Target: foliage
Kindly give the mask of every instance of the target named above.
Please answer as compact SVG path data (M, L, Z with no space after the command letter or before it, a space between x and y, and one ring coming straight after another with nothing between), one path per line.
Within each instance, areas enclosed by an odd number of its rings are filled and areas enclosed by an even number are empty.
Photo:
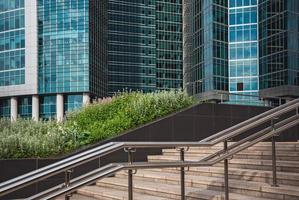
M66 127L62 124L58 123L54 121L47 121L35 122L31 120L20 119L16 122L12 123L7 120L0 120L0 158L20 158L43 157L47 157L58 154L66 152L75 148L79 145L76 142L76 129L71 127Z
M70 114L68 116L67 124L70 125L76 124L78 126L79 132L85 132L85 138L84 142L91 143L112 137L122 132L136 127L154 120L158 118L192 105L194 102L193 98L189 97L180 91L162 91L164 92L148 93L144 94L140 92L120 93L113 97L110 103L97 103Z
M67 119L64 124L51 121L34 122L30 120L22 120L12 123L6 120L0 120L0 158L18 158L47 157L62 154L73 150L84 145L91 144L105 139L110 138L130 129L134 128L189 106L195 103L194 99L188 96L181 91L165 91L161 92L151 93L144 94L140 92L125 92L116 94L113 98L100 101L67 114Z

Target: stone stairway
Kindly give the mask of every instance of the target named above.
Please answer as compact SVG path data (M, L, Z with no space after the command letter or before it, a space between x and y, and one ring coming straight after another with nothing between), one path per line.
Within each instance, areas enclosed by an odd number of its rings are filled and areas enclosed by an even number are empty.
M299 200L299 142L276 143L277 155L277 175L279 187L271 187L272 177L271 143L264 142L256 145L236 155L229 162L229 176L230 200L264 200L268 199L283 200ZM133 179L134 185L134 200L155 200L180 199L180 177L178 169L147 169L145 170L138 170ZM211 167L194 167L186 171L185 183L186 187L186 200L216 200L224 199L224 180L223 163L219 163ZM104 200L123 200L127 199L127 174L123 171L116 174L115 177L110 177L100 180L94 185L80 188L72 197L71 199L93 200L97 199ZM211 147L197 147L191 148L186 152L185 160L195 161L223 148L222 144ZM179 160L179 152L174 149L164 149L162 155L148 156L149 162L168 161Z

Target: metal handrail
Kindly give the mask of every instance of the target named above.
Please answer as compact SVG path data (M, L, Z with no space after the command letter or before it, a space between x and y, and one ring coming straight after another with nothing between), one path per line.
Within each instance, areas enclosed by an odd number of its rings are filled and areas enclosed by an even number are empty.
M278 134L290 128L299 124L299 116L293 116L277 124L277 129L269 131L269 127L263 130L268 132L264 135L263 135L252 141L243 141L241 146L239 142L236 142L240 145L235 149L227 152L218 151L213 157L217 158L213 160L211 158L207 161L206 157L198 161L184 161L162 162L151 162L153 163L146 162L124 163L113 163L95 170L89 173L76 178L72 182L69 187L63 187L66 185L61 184L44 192L27 199L33 200L44 199L51 199L67 193L71 193L75 191L82 186L91 184L95 182L100 179L116 173L119 171L124 170L151 169L149 168L175 168L194 167L211 166L231 157L240 152L262 141L271 137L275 134Z
M23 188L36 182L66 171L80 165L103 156L124 148L177 148L181 147L204 146L212 146L221 142L223 142L243 133L248 130L266 122L295 109L298 111L299 103L299 99L297 99L252 118L232 127L220 132L214 136L209 137L199 142L112 142L86 151L50 165L18 177L6 182L0 184L0 196L5 195L21 188ZM212 164L206 159L196 163L188 162L180 162L180 164L174 163L170 166L183 167L186 166L202 165L203 161L206 164ZM117 164L113 166L112 174L116 170L122 170L118 167L124 165ZM153 167L155 166L152 164L148 163L148 166ZM162 166L168 166L172 163L168 163ZM210 154L210 158L215 157ZM105 174L105 171L99 174ZM134 167L133 163L130 167ZM296 125L298 120L296 118ZM245 142L243 139L242 144ZM136 164L135 167L139 168ZM218 158L223 158L223 156Z
M256 125L256 123L260 123L259 125L266 121L273 118L274 117L281 115L281 113L284 113L284 109L290 110L294 109L293 106L298 107L299 99L296 99L294 100L282 105L282 106L277 107L265 112L258 115L254 117L242 122L220 132L213 135L204 139L200 141L203 142L207 142L211 141L216 138L221 139L218 137L227 136L227 133L232 133L230 132L236 131L245 126L248 128L247 130ZM235 134L232 134L230 135L235 136ZM279 114L276 113L279 112Z

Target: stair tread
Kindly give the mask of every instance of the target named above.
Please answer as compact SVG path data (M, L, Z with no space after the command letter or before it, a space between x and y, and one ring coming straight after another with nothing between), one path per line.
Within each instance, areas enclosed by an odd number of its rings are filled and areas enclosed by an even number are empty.
M134 187L140 189L148 190L159 193L168 193L174 195L180 195L180 185L173 185L169 184L152 182L146 181L134 180ZM195 198L198 197L205 199L210 199L223 196L223 192L219 191L210 190L206 189L189 187L185 187L186 191L186 196ZM110 184L122 186L127 186L127 180L125 179L115 177L113 178L107 178L100 181L97 183ZM230 199L235 199L235 200L239 199L250 200L256 199L254 200L266 200L265 198L253 197L234 193L230 193Z
M267 177L272 176L272 171L264 170L243 169L238 168L234 168L230 167L229 170L229 174L236 175L241 175L245 176L246 175L251 176L249 175L254 174L254 176ZM222 174L224 173L223 169L224 171L223 167L212 166L210 167L192 167L189 169L196 169L196 171L210 173L215 173ZM299 182L299 173L289 172L284 172L278 171L277 173L277 177L280 179L284 178L290 180L298 180ZM165 169L145 169L145 171L162 171Z
M238 153L239 157L235 157L230 160L229 174L230 200L255 200L294 199L299 199L299 170L299 142L293 142L285 143L277 142L276 145L278 158L276 163L278 168L277 175L279 187L271 187L272 175L271 142L264 142ZM180 171L173 168L168 169L140 169L133 177L134 199L141 200L153 200L180 199ZM207 167L194 167L190 168L190 173L186 172L185 178L186 184L185 191L187 199L216 200L220 200L224 199L224 178L223 163L217 163L216 165ZM127 174L122 171L117 173L115 177L108 177L97 181L96 185L81 187L71 199L74 200L94 200L98 199L107 200L128 200L127 187L128 183ZM185 154L185 161L197 161L206 156L223 148L223 143L212 147L192 147ZM153 162L160 161L164 162L171 161L178 161L180 154L176 149L163 149L163 155L148 155L149 162Z
M229 160L229 163L234 163L251 164L268 164L272 165L272 160L258 159L243 159L236 158ZM152 155L148 156L149 161L150 160L154 159L157 160L167 160L171 161L178 160L180 159L176 156L168 155ZM291 161L281 160L277 160L277 166L286 166L290 165L294 166L299 167L299 161ZM192 157L186 156L185 159L187 161L197 161L201 159L197 157Z
M299 187L286 185L278 185L280 186L274 188L270 185L266 183L250 181L238 180L234 179L230 179L230 187L238 188L242 188L246 187L247 189L259 191L267 191L273 193L279 193L279 195L282 191L287 194L294 195L299 197L299 190L298 192ZM215 177L201 176L197 175L195 176L186 174L185 179L185 181L191 183L191 184L196 183L218 186L223 186L224 184L224 179L220 177ZM138 170L136 176L142 177L147 178L153 178L157 179L168 180L179 181L179 177L177 174L166 172L157 172L141 170Z
M78 193L82 195L88 195L93 197L99 199L104 196L105 197L109 197L115 199L123 200L128 199L127 195L127 191L118 189L118 190L112 188L106 189L108 188L104 188L97 186L87 186L78 190ZM135 192L134 193L134 199L139 200L168 200L165 198L157 197L150 195L143 194Z
M78 194L72 194L71 198L69 199L72 200L97 200L95 198L82 195ZM56 200L65 200L65 198L66 197L62 196L55 199Z
M238 155L272 155L272 150L266 151L259 150L261 151L255 150L243 150L243 151L237 154ZM213 150L189 150L184 154L187 156L196 156L193 154L198 154L207 155L205 154L209 155L210 153L214 153L217 151ZM279 151L275 153L277 154L275 155L280 156L299 156L299 152L283 152L285 151L279 152ZM173 149L165 149L164 148L163 153L167 153L170 154L170 153L175 155L179 155L180 154L177 150Z

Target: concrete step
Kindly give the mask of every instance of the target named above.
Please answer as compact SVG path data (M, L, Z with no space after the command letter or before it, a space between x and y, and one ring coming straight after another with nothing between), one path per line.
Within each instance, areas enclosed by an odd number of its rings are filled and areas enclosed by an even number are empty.
M230 191L236 193L245 195L249 195L259 197L264 197L283 200L286 199L299 199L299 194L298 187L292 186L281 185L277 188L265 183L249 181L243 181L231 179L229 181ZM218 191L223 191L224 185L224 178L214 177L198 176L190 175L186 175L185 179L185 183L187 187L197 188L201 188ZM180 183L180 176L177 174L165 172L158 172L143 170L139 170L134 176L134 180L146 181L150 181L155 183L159 183L179 185ZM116 177L127 180L127 173L117 173Z
M272 158L272 151L265 151L249 150L245 150L235 155L234 158L247 159L256 159L271 160ZM278 160L282 160L299 161L299 152L295 152L277 151L276 154L276 159ZM190 157L196 157L201 158L212 154L216 152L215 150L190 150L186 152L185 151L185 156ZM168 156L175 156L179 157L181 155L180 154L177 150L173 149L164 149L163 151L163 155Z
M276 142L276 149L279 151L286 151L299 152L299 142ZM267 151L271 151L272 146L271 142L261 142L263 143L259 143L253 146L248 148L250 150ZM223 143L219 143L219 144L209 147L208 146L204 147L191 147L190 150L219 150L223 149ZM229 146L234 143L233 142L231 142L227 144Z
M80 189L77 192L79 195L87 197L91 197L95 199L106 200L123 200L128 199L128 191L120 188L116 189L111 188L101 187L94 185L96 186L87 186ZM134 199L135 200L168 200L165 198L163 198L152 195L148 195L139 193L134 191L133 195Z
M272 161L270 160L250 159L234 159L236 158L229 160L229 167L235 168L248 169L269 170L267 171L272 170ZM299 173L299 161L287 161L277 160L277 171L290 172L295 172ZM175 156L153 155L155 156L148 156L148 161L153 162L177 161L179 157ZM199 159L200 158L190 157L186 157L185 161L198 161ZM214 165L217 166L223 166L223 163L218 163Z
M76 194L72 194L71 198L69 199L72 200L96 200L96 198L90 197L84 195ZM65 200L65 198L66 197L62 196L55 199L56 200Z
M230 200L299 200L299 142L280 142L276 143L277 155L277 172L279 187L272 187L272 151L270 142L263 142L254 146L235 155L233 159L229 160L229 174ZM134 200L164 200L181 199L180 194L180 180L179 169L148 169L140 170L133 176L134 192ZM193 167L186 171L186 200L224 200L224 183L223 162L210 167ZM127 181L127 174L123 172L118 172L115 177L111 177L100 180L95 185L82 187L71 198L71 200L128 200ZM185 156L185 160L196 161L219 150L223 149L223 144L219 144L212 147L191 147ZM163 155L152 156L148 156L149 162L166 161L175 161L179 160L179 152L174 149L163 149Z
M169 199L180 199L180 186L178 185L161 183L157 182L150 182L146 180L140 180L134 179L134 191L140 193L144 193L150 195L155 195L153 196ZM200 188L190 187L186 187L186 199L191 200L200 200L223 199L223 192L219 191L212 190ZM105 190L110 190L110 188L125 190L127 189L127 180L124 178L113 177L115 178L108 178L98 181L97 184L99 186L105 188ZM230 199L233 200L254 200L252 199L259 200L266 200L265 198L261 198L251 197L247 195L243 195L234 193L230 193Z
M272 171L255 170L245 169L229 168L229 178L232 179L238 180L249 181L260 182L270 184L272 183ZM224 171L223 167L218 167L212 166L214 167L193 167L186 171L186 174L196 176L196 175L212 177L216 177L223 178L224 176ZM299 186L299 173L277 172L277 181L279 184L295 186ZM171 168L166 168L162 169L147 169L148 171L163 172L167 172L175 174L179 174L181 172L177 169Z

